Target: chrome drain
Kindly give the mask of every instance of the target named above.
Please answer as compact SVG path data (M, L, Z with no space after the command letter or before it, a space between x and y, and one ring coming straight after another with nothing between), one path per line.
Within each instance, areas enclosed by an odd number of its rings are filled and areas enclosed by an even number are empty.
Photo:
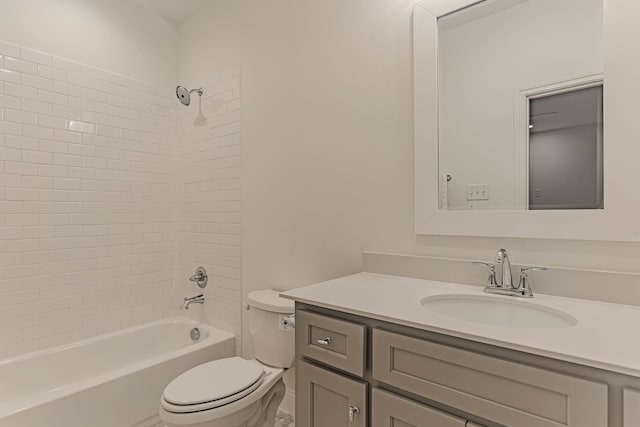
M200 339L201 334L199 328L192 328L190 332L190 336L193 341L196 341Z

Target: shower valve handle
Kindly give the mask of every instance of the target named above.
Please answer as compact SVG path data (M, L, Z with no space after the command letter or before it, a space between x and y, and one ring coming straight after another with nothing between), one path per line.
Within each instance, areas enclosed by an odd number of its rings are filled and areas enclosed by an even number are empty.
M207 286L208 280L208 276L206 271L204 267L200 266L196 270L195 274L190 277L189 280L193 282L197 283L200 288L204 288Z

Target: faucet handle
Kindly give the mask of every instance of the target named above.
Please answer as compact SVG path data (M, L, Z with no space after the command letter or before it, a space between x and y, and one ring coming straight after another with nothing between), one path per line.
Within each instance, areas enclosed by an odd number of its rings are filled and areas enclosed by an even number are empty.
M472 264L480 266L482 266L490 268L495 268L495 265L491 263L477 261L473 261Z
M529 271L546 271L549 269L545 267L530 266L532 267L524 267L520 269L521 273L521 275L524 274L526 275Z
M520 275L519 285L517 290L520 295L524 297L533 297L533 293L530 285L530 281L527 274L531 271L546 271L549 269L545 267L539 267L533 266L531 267L524 267L520 269L521 274Z
M499 287L496 277L496 270L495 264L494 264L483 262L474 261L473 264L476 265L485 267L489 268L489 276L486 283L485 287L490 288L494 288Z

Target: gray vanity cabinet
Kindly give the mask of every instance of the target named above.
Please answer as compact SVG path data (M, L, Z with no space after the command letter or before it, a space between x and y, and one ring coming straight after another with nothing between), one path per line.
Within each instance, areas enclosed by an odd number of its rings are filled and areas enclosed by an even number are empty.
M296 353L297 357L296 372L296 426L301 427L368 427L367 419L368 385L363 379L365 372L366 335L367 329L364 325L314 313L306 310L296 310ZM331 370L315 366L316 362L332 368Z
M367 427L367 383L350 378L313 365L304 361L298 361L296 368L296 425L300 427Z
M629 388L625 388L623 391L623 427L636 427L640 426L640 390L637 390Z
M377 320L297 303L296 318L296 427L480 427L478 423L492 427L615 427L623 425L617 414L609 420L609 405L613 403L622 416L622 405L616 402L618 390L593 371L576 374L572 366L566 365L559 369L545 363L544 367L519 360L517 354L496 355L495 349L449 337ZM624 394L625 414L624 427L640 427L640 392L627 387ZM609 387L613 387L614 397L610 400ZM627 382L619 377L614 384Z
M380 329L373 328L373 378L383 383L464 411L505 426L550 427L602 427L607 425L607 385L484 355Z
M466 420L437 410L388 392L376 388L372 390L371 405L371 427L464 427L467 425Z

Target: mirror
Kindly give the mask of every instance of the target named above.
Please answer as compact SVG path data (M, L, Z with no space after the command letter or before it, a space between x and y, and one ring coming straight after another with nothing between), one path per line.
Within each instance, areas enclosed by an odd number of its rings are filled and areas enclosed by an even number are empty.
M640 66L631 46L640 45L640 28L636 22L640 11L640 2L629 0L607 2L602 11L602 19L590 16L583 6L596 0L487 0L480 3L476 0L417 0L413 15L414 151L415 233L423 235L466 236L501 238L530 238L640 242L640 192L634 191L632 185L640 180L637 160L640 156L640 128L636 114L640 109L640 82L637 71ZM445 17L452 23L473 5L482 6L482 13L468 22L512 12L517 8L543 5L544 18L537 20L533 30L539 40L551 40L553 18L549 12L556 3L566 5L573 10L566 19L590 21L588 33L582 36L596 40L590 44L570 44L570 51L553 57L552 65L587 64L563 73L559 78L541 71L516 90L485 81L474 85L490 89L488 95L464 97L472 115L486 109L487 102L498 95L511 94L510 109L491 110L485 123L478 121L471 127L468 117L456 119L457 127L472 130L474 144L468 143L466 151L448 153L470 164L484 164L483 170L500 178L495 182L512 184L513 203L501 203L501 207L491 206L499 194L489 187L489 202L477 209L467 209L465 195L460 209L442 209L443 182L450 186L463 178L446 170L457 165L455 159L446 165L447 140L439 141L444 131L440 127L441 103L439 74L440 38ZM591 118L583 123L579 118L572 119L575 125L596 126L595 145L592 131L587 159L602 157L601 170L591 168L587 175L591 188L581 200L555 199L541 200L544 209L538 209L534 200L538 188L541 199L550 192L536 177L529 174L530 163L540 162L536 150L514 142L535 140L542 129L556 126L544 118L560 117L564 103L575 105L575 101L558 99L551 96L571 92L594 101L589 106L580 104ZM487 53L469 52L465 60L478 60L466 69L455 68L460 76L470 79L502 67L497 61L499 52L495 49ZM502 131L513 145L494 149L481 146L482 124L497 125L489 140ZM523 52L531 52L518 65L526 71L537 59L549 57L528 46L513 42L505 58L516 57ZM506 41L527 25L507 24L494 38ZM469 179L469 184L488 184L479 174L479 178ZM588 50L588 61L572 61L576 57ZM593 112L604 111L604 129L598 115L594 121ZM450 172L453 178L449 183L442 177ZM565 178L557 177L549 181L554 185ZM574 43L580 43L583 37L573 37ZM573 150L568 158L579 158ZM603 41L594 38L594 34L602 35ZM590 94L578 91L593 88ZM603 98L599 86L605 84ZM542 158L542 164L554 166ZM593 160L584 160L592 166Z
M604 208L603 70L604 66L603 0L485 0L437 18L438 92L438 206L440 210L591 210Z

